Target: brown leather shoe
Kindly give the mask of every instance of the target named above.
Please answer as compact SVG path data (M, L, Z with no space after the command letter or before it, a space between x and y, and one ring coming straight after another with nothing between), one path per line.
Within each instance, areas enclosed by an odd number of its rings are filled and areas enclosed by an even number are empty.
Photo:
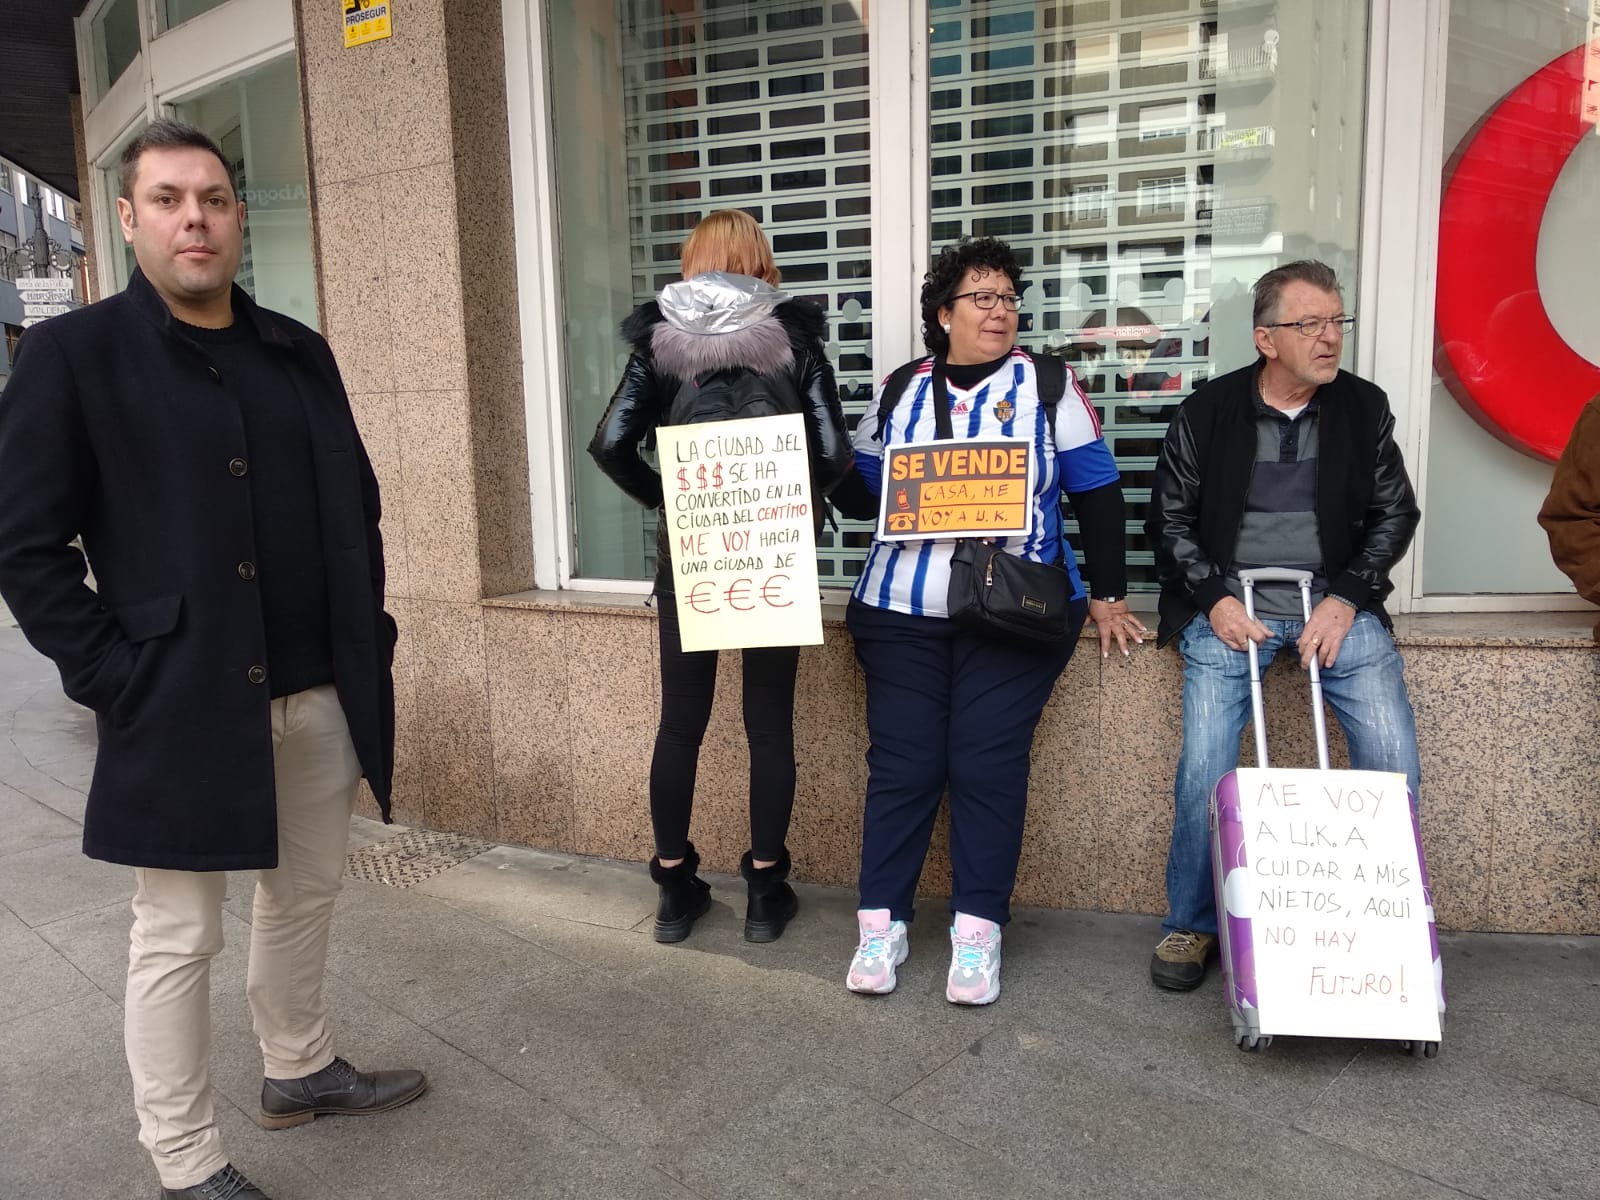
M163 1187L161 1191L162 1200L271 1200L260 1189L256 1187L232 1165L228 1164L204 1181L188 1188L174 1190Z
M328 1067L310 1076L298 1079L264 1078L258 1124L267 1129L287 1128L309 1122L319 1115L364 1115L385 1112L406 1104L420 1096L427 1088L425 1076L417 1070L397 1070L363 1073L341 1058L335 1057Z

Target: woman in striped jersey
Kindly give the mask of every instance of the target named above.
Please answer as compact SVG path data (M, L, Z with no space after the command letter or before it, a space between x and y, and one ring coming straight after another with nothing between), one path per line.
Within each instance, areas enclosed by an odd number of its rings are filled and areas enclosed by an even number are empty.
M890 993L908 949L906 928L941 795L948 791L951 815L952 955L945 996L954 1004L989 1004L1000 994L1001 930L1007 922L1022 840L1031 744L1044 704L1065 667L1086 617L1098 625L1102 653L1142 640L1146 627L1126 606L1123 502L1117 469L1091 405L1066 364L1044 373L1032 354L1016 346L1022 268L1005 242L970 238L943 251L924 281L920 301L929 356L893 375L908 382L889 396L882 383L855 431L855 473L832 499L851 515L877 517L885 447L936 437L935 404L948 404L953 439L1022 438L1035 458L1030 533L1000 540L1007 552L1039 563L1062 563L1074 586L1072 633L1059 648L1021 648L955 625L946 614L953 540L873 542L846 617L866 679L870 743L860 886L859 943L846 978L851 991ZM1092 589L1087 599L1061 525L1063 493L1078 519ZM1066 387L1053 407L1040 375L1063 373Z

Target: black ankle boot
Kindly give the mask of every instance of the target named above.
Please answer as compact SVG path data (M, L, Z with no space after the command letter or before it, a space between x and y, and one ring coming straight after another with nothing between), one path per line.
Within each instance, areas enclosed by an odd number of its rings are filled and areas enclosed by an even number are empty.
M662 867L658 857L652 857L649 864L650 876L659 888L658 910L654 930L654 939L659 943L677 943L687 937L695 921L709 910L710 902L710 887L695 874L701 861L691 842L687 847L683 862L671 867Z
M782 934L787 923L796 915L799 905L797 896L786 880L790 870L790 856L785 848L776 864L763 868L754 868L752 852L746 852L740 862L740 872L748 886L748 902L744 936L747 941L761 943L775 942Z

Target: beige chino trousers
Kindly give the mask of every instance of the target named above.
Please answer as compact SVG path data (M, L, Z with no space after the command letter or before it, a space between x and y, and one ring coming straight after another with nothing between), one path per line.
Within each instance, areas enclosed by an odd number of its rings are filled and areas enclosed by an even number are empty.
M361 771L335 688L329 684L271 701L280 865L257 873L247 980L248 999L268 1078L300 1078L325 1068L333 1059L322 988L332 912L341 885L350 819ZM125 1010L125 1042L142 1142L151 1155L164 1187L181 1190L204 1180L228 1163L216 1121L209 1076L211 959L223 948L222 908L227 874L137 868Z

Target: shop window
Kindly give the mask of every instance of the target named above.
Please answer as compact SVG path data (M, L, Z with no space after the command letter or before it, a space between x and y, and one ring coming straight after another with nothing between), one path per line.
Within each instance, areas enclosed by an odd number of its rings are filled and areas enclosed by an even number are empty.
M1528 83L1545 65L1570 54L1595 34L1584 4L1531 0L1525 4L1455 0L1450 6L1446 52L1442 192L1490 218L1492 230L1440 225L1440 259L1458 252L1457 238L1487 237L1499 256L1536 242L1536 290L1496 295L1499 280L1473 284L1474 294L1494 315L1475 332L1454 324L1440 297L1439 351L1427 403L1427 462L1412 469L1423 485L1420 592L1425 596L1571 592L1570 583L1554 566L1535 518L1551 483L1551 461L1518 443L1496 420L1492 408L1510 397L1518 407L1537 414L1557 399L1536 381L1560 353L1600 366L1600 327L1593 298L1593 282L1600 264L1600 143L1591 130L1571 148L1572 113L1578 110L1580 83L1575 76ZM1548 116L1516 125L1513 137L1477 137L1492 109L1527 85L1535 90L1530 111ZM1472 144L1490 166L1493 181L1464 196L1452 165ZM1528 331L1546 320L1556 333L1544 352L1530 355ZM1550 155L1572 148L1564 164ZM1501 235L1515 225L1518 236Z
M933 251L963 233L995 232L1010 242L1027 270L1020 343L1062 355L1072 362L1103 420L1104 433L1124 472L1132 587L1149 592L1155 585L1143 534L1150 475L1170 411L1202 381L1252 361L1250 284L1265 271L1295 258L1317 257L1335 266L1353 305L1361 176L1358 131L1364 118L1367 0L1272 5L1253 0L1128 0L1040 5L1024 0L935 0L930 36L929 108L938 117L936 180L930 180ZM1277 115L1315 105L1323 128L1274 135ZM968 90L1007 88L1004 116L962 102ZM1306 186L1314 164L1320 174L1315 195ZM1354 337L1347 339L1346 365L1353 364ZM1226 144L1216 131L1239 131Z
M655 520L599 473L584 450L628 358L617 327L632 308L678 277L679 246L698 220L718 208L741 207L763 222L789 293L814 300L828 313L838 382L850 413L864 406L873 385L871 350L869 123L866 28L859 3L732 0L692 7L666 0L621 0L616 6L553 0L546 5L551 53L567 416L574 519L574 576L645 580L654 572ZM848 583L861 562L861 549L834 545L831 530L822 537L818 566L824 582Z
M131 245L127 244L122 235L115 202L120 193L120 167L110 167L101 170L102 184L107 201L106 209L108 214L107 237L108 259L112 277L112 292L119 291L125 287L133 270L137 265Z
M218 142L230 164L247 211L244 251L236 281L262 305L283 312L314 328L318 325L298 80L294 56L287 56L245 75L234 78L175 107L178 117L201 128Z
M162 8L165 28L172 28L220 6L229 0L163 0Z
M139 0L110 0L92 20L90 33L93 59L93 79L97 96L103 96L141 53Z

